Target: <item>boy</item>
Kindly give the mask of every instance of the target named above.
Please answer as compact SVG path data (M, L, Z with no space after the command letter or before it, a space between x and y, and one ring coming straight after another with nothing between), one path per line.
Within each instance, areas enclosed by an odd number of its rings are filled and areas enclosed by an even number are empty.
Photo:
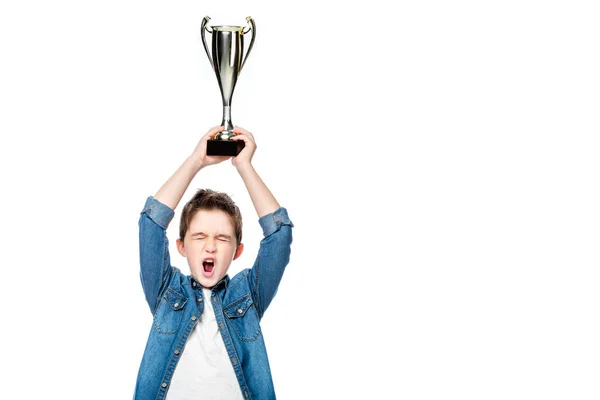
M141 279L144 293L154 318L136 382L134 399L274 399L275 395L265 346L259 322L275 294L289 259L293 225L288 217L286 209L281 207L254 169L251 162L256 147L253 134L236 126L234 140L243 140L246 146L236 157L206 156L206 141L224 128L213 127L200 141L191 155L153 197L148 197L139 221ZM258 215L264 236L254 265L229 279L227 272L231 262L242 254L242 224L239 209L227 195L209 190L200 190L185 206L182 212L177 249L190 266L191 276L186 276L170 265L166 229L180 200L197 172L207 166L230 159L244 182Z

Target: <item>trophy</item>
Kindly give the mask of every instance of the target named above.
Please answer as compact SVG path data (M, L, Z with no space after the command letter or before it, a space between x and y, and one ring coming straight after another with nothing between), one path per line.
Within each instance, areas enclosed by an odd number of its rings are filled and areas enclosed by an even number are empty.
M239 26L206 26L211 18L207 16L202 20L201 34L204 47L210 62L215 72L222 96L223 112L222 125L225 129L207 141L207 155L237 156L244 147L244 141L231 139L235 136L231 119L231 100L238 76L242 69L253 46L256 35L255 21L250 17L245 18L250 26L246 28ZM252 31L252 38L245 56L243 56L244 50L244 35ZM206 40L205 31L212 34L212 57Z

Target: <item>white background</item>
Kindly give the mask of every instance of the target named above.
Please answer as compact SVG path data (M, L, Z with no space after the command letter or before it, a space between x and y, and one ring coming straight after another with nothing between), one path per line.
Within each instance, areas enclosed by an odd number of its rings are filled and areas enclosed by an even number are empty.
M146 197L153 194L186 158L207 129L221 122L221 105L217 82L203 49L199 33L202 17L211 15L213 24L244 25L249 14L257 21L257 40L235 89L232 108L233 122L254 132L258 145L254 165L296 224L291 262L275 300L262 322L279 399L598 399L600 395L599 192L600 15L593 1L487 1L353 2L162 1L4 1L0 7L0 168L2 187L2 398L130 399L152 320L138 278L137 221ZM197 188L207 187L228 192L243 210L246 252L229 270L232 275L253 263L261 233L252 204L236 171L228 162L199 172L169 226L173 264L188 271L174 247L181 207Z

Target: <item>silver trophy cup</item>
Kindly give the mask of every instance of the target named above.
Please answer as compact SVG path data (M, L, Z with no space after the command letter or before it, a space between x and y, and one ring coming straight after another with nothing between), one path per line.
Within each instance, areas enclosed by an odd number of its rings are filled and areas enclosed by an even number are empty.
M211 17L205 16L202 22L201 34L204 47L210 62L216 74L222 97L223 111L222 125L224 129L207 142L207 155L237 156L244 146L244 141L230 139L235 136L231 119L231 100L238 77L253 46L256 35L255 21L250 17L245 18L249 24L246 31L242 26L208 26ZM252 38L247 51L244 57L244 35L252 31ZM209 32L212 36L211 46L212 55L206 40L205 32Z

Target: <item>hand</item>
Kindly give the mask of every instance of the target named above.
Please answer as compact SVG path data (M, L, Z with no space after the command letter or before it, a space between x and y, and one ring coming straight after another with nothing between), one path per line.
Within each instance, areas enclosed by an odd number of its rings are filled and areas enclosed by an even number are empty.
M257 146L256 145L253 135L248 131L240 127L234 126L233 132L237 134L231 140L244 140L245 146L242 150L237 156L232 158L232 163L237 169L241 166L251 164L251 161Z
M230 156L208 156L206 153L207 145L207 141L213 137L217 133L224 130L224 126L215 126L208 131L201 139L197 145L192 155L199 169L210 165L217 164L232 157Z

